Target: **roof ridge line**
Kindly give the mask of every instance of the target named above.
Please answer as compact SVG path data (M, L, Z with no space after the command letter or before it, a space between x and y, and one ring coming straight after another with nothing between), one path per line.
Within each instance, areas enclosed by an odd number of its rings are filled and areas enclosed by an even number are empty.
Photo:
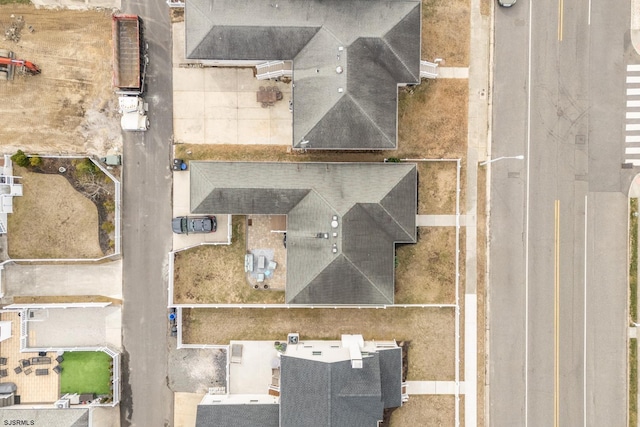
M380 38L391 51L398 60L405 68L409 73L412 77L413 76L419 83L421 79L419 76L415 76L410 70L404 61L396 52L386 39L386 37L389 33L391 31L395 28L402 23L408 14L403 17L403 18ZM418 7L421 7L421 3L418 3ZM420 21L422 22L422 18Z
M360 273L372 286L374 288L388 301L388 299L386 296L372 280L360 269L353 263L347 255L343 252L342 254L344 257L354 269ZM393 298L390 302L392 305L394 302ZM394 284L394 289L395 289L395 285Z
M417 80L420 81L420 77L416 77L409 69L405 62L400 57L389 43L384 37L379 38L382 40L385 45L386 45L396 58L402 65L409 74Z
M382 134L387 141L397 148L397 144L390 140L390 139L385 132L383 132L376 122L372 119L366 111L351 94L347 91L346 95L354 104L377 130L381 134Z
M401 230L411 238L411 234L398 222L395 218L382 204L382 202L378 202L377 205L379 205L382 210L392 219L394 223L396 223ZM402 241L398 241L394 239L394 244L398 243L399 242L404 242ZM409 239L412 240L414 239Z

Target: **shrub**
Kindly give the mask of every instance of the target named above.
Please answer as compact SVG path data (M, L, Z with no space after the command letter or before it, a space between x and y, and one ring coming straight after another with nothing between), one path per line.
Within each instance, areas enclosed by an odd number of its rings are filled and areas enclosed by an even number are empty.
M106 233L110 233L114 231L115 229L115 227L113 223L109 221L105 221L101 226L102 230L106 232Z
M99 169L89 158L85 158L77 163L76 164L76 171L79 176L89 175L94 175Z
M103 207L109 212L114 212L115 210L115 204L113 200L111 199L106 199L103 203Z
M29 158L29 162L31 167L37 167L41 166L43 162L41 157L37 156L34 156Z
M11 160L21 167L29 167L30 163L29 159L26 155L22 150L18 150L15 154L11 156Z

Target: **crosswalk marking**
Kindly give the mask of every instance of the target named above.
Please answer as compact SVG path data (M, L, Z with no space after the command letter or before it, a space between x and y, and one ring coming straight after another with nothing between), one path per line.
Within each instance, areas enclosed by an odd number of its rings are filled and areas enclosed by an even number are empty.
M640 166L640 64L628 64L626 68L626 93L627 97L626 101L625 124L625 158L624 162L636 166Z

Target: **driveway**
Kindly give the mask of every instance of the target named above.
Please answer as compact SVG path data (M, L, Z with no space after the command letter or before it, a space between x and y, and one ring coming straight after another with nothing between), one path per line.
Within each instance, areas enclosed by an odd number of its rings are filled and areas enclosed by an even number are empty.
M196 67L185 67L199 61L187 61L184 57L184 22L173 24L173 112L174 140L178 143L209 144L259 144L292 145L292 114L288 107L291 96L291 83L257 80L254 76L254 68ZM256 93L261 87L268 88L275 86L282 94L282 99L270 107L263 107L257 100Z
M41 265L11 264L5 265L3 272L4 278L4 297L21 296L47 296L70 295L100 295L118 299L122 299L122 261L118 260L101 264Z
M214 212L209 213L217 217L217 231L213 233L183 235L185 234L173 234L173 250L175 251L191 247L205 243L220 244L230 244L231 234L231 215L218 215ZM190 206L190 176L189 172L174 172L173 178L173 217L191 215Z

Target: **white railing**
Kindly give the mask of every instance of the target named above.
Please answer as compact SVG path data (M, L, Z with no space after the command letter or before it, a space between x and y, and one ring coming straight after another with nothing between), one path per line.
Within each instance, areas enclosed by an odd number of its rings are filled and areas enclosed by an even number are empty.
M256 78L259 80L265 80L284 76L291 77L292 75L291 61L270 61L265 63L256 65Z
M438 74L438 63L425 61L420 60L420 77L423 77L433 79L437 78Z

